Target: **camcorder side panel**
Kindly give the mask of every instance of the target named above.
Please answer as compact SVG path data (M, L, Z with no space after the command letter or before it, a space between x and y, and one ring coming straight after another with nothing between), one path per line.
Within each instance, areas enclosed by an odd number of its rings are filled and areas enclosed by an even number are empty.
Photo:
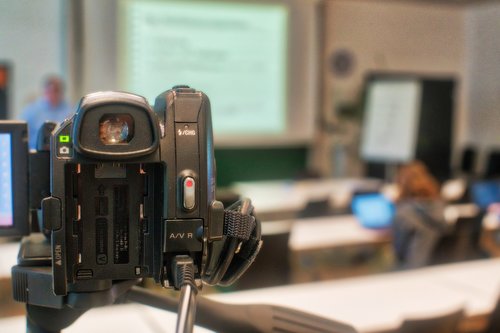
M159 278L164 284L171 285L173 279L169 265L173 257L180 254L186 254L193 258L195 263L197 280L201 283L200 276L207 257L207 241L209 214L209 207L214 198L215 189L212 128L210 119L210 106L207 96L200 92L185 86L179 86L160 94L156 99L154 108L161 123L160 128L164 129L164 136L161 141L160 148L167 161L167 174L165 188L169 189L165 198L166 216L163 233L164 237L162 247L165 253L163 260L166 269Z

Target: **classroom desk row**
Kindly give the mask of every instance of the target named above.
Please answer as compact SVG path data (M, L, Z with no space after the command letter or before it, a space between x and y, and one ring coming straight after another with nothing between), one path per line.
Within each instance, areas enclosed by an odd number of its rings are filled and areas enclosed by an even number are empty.
M393 184L384 184L380 179L360 178L331 178L327 179L315 179L295 181L287 180L236 182L229 190L230 193L237 194L242 197L246 197L251 199L258 215L262 221L289 219L294 218L307 207L308 203L322 201L327 201L331 209L338 211L348 211L353 195L358 192L381 192L390 197L395 196L397 191ZM452 201L458 199L465 189L464 180L457 179L448 181L443 186L441 192L442 197ZM465 209L470 209L471 204L464 205Z
M279 221L265 222L262 225L264 235L290 232L289 246L290 250L295 251L313 250L318 249L372 244L375 245L390 242L391 238L390 230L382 229L380 230L364 228L354 215L341 215L337 216L328 216L312 218L283 220ZM475 216L478 212L478 208L473 204L462 204L458 205L451 205L446 208L444 214L448 223L453 224L458 217L470 217ZM493 222L485 223L485 228L492 228Z
M303 284L230 293L210 295L211 299L232 304L253 304L258 303L282 305L350 324L362 333L389 330L399 327L405 318L427 318L463 309L465 316L462 322L462 326L488 316L496 305L500 290L500 259L490 259L456 264L442 265L409 271L389 273L365 277ZM65 332L107 332L111 330L125 332L174 332L175 315L140 305L131 304L93 309L86 314ZM24 330L24 317L19 317L0 319L0 332L20 332ZM194 332L209 332L201 328L196 328Z
M281 180L273 181L265 181L241 182L235 183L231 190L240 195L251 199L259 215L264 220L277 216L281 218L293 217L298 212L305 208L308 202L327 198L331 203L332 207L348 205L354 192L359 191L378 191L383 184L381 180L373 179L342 178L344 179L332 179L292 181L285 181Z
M472 321L489 315L495 306L500 295L500 259L489 259L462 263L436 266L409 271L388 273L333 281L319 282L256 290L213 296L218 300L234 303L269 303L287 306L351 324L361 332L368 332L390 330L398 327L405 318L425 318L447 313L463 308L465 312L466 320Z

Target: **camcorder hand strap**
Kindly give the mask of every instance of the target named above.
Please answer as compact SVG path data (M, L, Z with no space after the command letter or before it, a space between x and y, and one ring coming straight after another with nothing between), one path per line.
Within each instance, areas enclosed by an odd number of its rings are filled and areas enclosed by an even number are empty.
M233 204L224 211L224 235L226 239L224 249L221 255L221 259L214 271L213 278L210 284L218 284L223 286L227 286L235 282L249 267L254 261L262 245L260 221L256 219L253 213L254 208L251 203L250 199L242 199Z
M230 285L242 276L254 261L262 246L263 241L261 239L261 224L253 215L249 215L252 219L253 223L248 223L253 225L248 237L241 241L237 249L232 256L232 260L223 277L219 283L219 285L226 286Z
M224 215L224 235L229 237L236 238L243 240L248 240L256 224L256 220L254 216L250 215L245 215L240 212L236 210L225 210Z

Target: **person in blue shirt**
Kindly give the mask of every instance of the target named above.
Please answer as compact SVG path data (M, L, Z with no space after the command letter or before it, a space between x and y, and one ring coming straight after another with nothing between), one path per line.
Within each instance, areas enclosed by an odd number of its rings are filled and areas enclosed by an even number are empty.
M46 78L43 83L43 96L42 96L32 103L26 106L20 118L28 123L29 139L29 145L30 149L36 149L36 145L38 132L45 121L52 121L58 123L71 116L72 110L68 103L64 99L64 83L60 77L52 75Z

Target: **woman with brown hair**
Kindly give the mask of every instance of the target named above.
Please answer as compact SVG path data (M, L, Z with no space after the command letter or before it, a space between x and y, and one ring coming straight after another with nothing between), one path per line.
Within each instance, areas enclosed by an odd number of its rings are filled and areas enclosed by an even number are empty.
M399 190L399 200L417 199L420 200L438 200L440 191L439 185L437 181L430 173L425 165L419 161L415 161L401 167L398 173L397 179L397 183Z
M401 167L398 173L397 180L399 195L396 204L396 212L393 222L393 232L395 253L400 265L405 268L411 268L420 267L430 263L432 254L440 238L450 231L450 227L446 224L444 216L444 203L440 197L440 187L437 181L430 173L425 165L419 161L415 161Z

